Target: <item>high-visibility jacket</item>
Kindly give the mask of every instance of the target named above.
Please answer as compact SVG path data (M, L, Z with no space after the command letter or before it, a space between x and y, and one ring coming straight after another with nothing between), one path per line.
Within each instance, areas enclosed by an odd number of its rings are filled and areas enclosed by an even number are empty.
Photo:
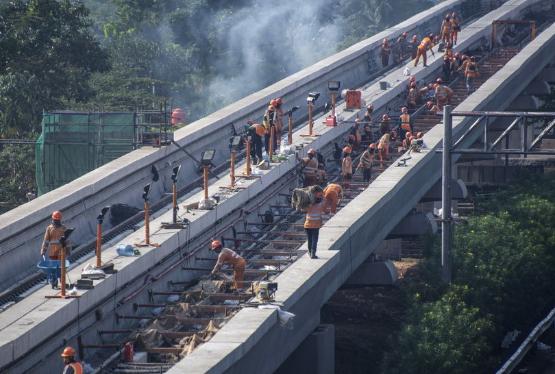
M316 158L312 158L307 157L303 158L304 166L303 173L306 175L311 175L309 176L315 175L318 169L318 162Z
M304 224L304 228L321 228L323 221L323 216L325 213L325 203L323 200L322 202L313 204L308 207L307 211L306 216Z
M223 248L219 254L217 262L214 268L214 271L218 271L225 264L229 264L233 266L233 268L240 267L244 266L245 260L239 255L234 251L228 248Z
M406 131L411 131L410 120L410 115L408 114L401 114L400 116L401 124L401 128L405 130Z
M431 39L429 37L425 37L421 42L418 48L423 51L432 48L433 44Z
M64 236L66 229L65 225L55 226L54 224L50 224L46 229L44 237L42 246L42 250L45 251L50 259L58 259L60 255L62 249L62 245L60 242L61 237Z
M255 133L259 136L262 137L265 135L266 131L263 125L255 123L256 124L251 125L251 128L254 129Z
M341 198L342 194L342 187L337 184L331 183L323 190L324 199L327 205L326 209L332 212L332 213L336 213L338 204Z
M64 369L62 374L82 374L84 373L83 368L80 362L74 361L64 366Z

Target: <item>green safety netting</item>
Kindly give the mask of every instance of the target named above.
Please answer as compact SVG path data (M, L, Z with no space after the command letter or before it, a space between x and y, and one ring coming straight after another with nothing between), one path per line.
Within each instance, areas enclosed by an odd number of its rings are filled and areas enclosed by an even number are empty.
M43 194L65 184L98 167L129 152L134 149L135 129L135 114L127 112L95 113L63 112L48 112L43 114L42 127L42 133L36 143L36 178L39 194Z

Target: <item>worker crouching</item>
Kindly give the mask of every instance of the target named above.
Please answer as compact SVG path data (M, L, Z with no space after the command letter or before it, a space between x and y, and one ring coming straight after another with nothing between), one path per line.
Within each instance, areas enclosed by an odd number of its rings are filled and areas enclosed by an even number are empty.
M323 224L323 217L326 212L326 204L323 199L323 191L321 187L318 186L313 189L314 201L308 208L306 212L306 218L304 223L304 227L307 235L309 255L311 259L317 259L316 253L319 234L319 230Z
M303 182L303 187L307 187L309 186L318 184L318 164L317 153L315 149L310 149L307 153L307 157L303 158L302 162Z
M214 240L211 244L211 249L217 253L218 253L218 257L217 262L213 269L211 273L213 275L219 272L224 264L228 264L231 265L234 271L233 278L233 282L235 290L239 290L243 289L244 271L245 273L246 262L243 258L234 251L228 248L224 248L222 244L219 240Z
M337 211L337 207L342 199L343 191L342 187L339 184L331 183L327 185L323 191L323 196L325 201L326 207L326 212L330 212L334 215Z
M62 213L59 211L54 211L51 216L52 220L51 224L47 226L42 245L41 250L41 256L48 254L48 257L52 260L59 260L61 251L63 247L60 239L65 235L66 227L61 223L62 217Z
M67 346L62 352L61 356L64 362L63 374L83 374L84 372L83 367L81 363L75 360L75 350L71 347Z

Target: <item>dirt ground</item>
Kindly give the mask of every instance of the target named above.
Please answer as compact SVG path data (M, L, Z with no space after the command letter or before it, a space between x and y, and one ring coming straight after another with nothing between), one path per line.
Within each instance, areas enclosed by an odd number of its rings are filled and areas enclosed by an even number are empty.
M338 290L322 309L322 323L329 323L334 324L336 337L335 346L335 373L379 373L381 368L381 362L391 340L400 327L405 313L405 306L400 289L396 286L370 286L372 287L348 288ZM415 270L418 260L405 259L394 263L400 274L399 282L403 282L415 275Z

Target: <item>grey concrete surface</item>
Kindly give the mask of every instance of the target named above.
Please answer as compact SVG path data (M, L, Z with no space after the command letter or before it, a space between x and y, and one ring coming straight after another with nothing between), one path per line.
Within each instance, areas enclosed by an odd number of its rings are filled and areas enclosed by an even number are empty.
M428 150L415 156L407 168L390 167L373 183L344 209L331 219L321 231L318 252L320 260L311 260L303 256L276 279L279 284L276 300L283 303L284 309L296 314L296 328L292 330L283 329L276 322L270 330L265 324L266 334L260 335L257 328L250 329L252 336L262 336L255 346L238 359L237 355L210 356L208 360L194 352L178 363L169 373L178 373L202 366L203 371L195 370L191 372L262 372L269 373L274 371L296 348L319 322L319 310L325 302L380 243L393 228L433 185L440 177L441 156L434 151L441 146L443 129L440 124L426 134L424 138ZM555 55L555 25L552 25L466 100L458 106L455 110L503 110L531 81ZM469 125L469 120L454 120L454 135L460 135ZM199 351L211 351L212 341L200 346ZM512 1L507 3L517 9L524 2ZM265 357L264 366L260 366L260 357Z
M62 210L66 224L77 229L71 238L78 244L95 237L95 218L101 207L115 203L123 203L142 208L141 193L143 186L151 180L150 166L155 164L161 174L161 181L152 185L151 197L154 202L170 189L171 168L177 164L183 165L179 180L180 186L196 177L194 162L173 145L158 149L152 148L138 149L30 202L3 214L0 221L0 285L11 284L32 272L37 261L40 244L52 210ZM297 104L301 109L296 114L298 119L306 114L306 94L310 91L321 91L320 106L327 100L327 80L340 80L343 87L358 87L376 71L369 69L378 63L378 48L383 38L395 38L403 31L420 34L436 29L445 13L460 10L461 5L470 0L448 0L372 37L350 47L286 78L260 91L246 97L177 131L175 135L177 142L198 158L205 148L217 148L216 163L223 162L228 156L227 148L229 137L236 131L240 131L249 118L259 119L271 98L280 96L284 98L286 109ZM382 94L377 92L366 99ZM401 73L397 80L404 79Z
M381 286L394 285L397 281L399 276L395 267L391 261L387 260L388 261L371 262L367 261L361 264L346 281L345 285L358 286Z

